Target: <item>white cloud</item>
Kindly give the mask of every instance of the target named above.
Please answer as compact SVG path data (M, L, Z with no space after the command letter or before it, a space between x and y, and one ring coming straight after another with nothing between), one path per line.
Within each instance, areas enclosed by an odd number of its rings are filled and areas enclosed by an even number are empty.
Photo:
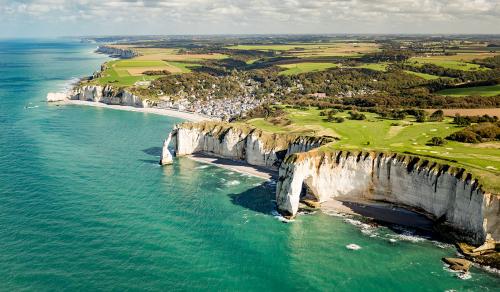
M307 32L311 33L366 32L418 32L416 29L425 30L420 32L473 32L500 32L500 2L496 0L157 0L114 0L110 1L94 0L25 0L14 1L0 0L0 19L13 25L25 22L39 22L42 28L59 25L75 28L80 23L82 33L142 33L160 33L253 33L284 33ZM238 31L243 23L248 31ZM100 31L95 29L94 23L100 23Z

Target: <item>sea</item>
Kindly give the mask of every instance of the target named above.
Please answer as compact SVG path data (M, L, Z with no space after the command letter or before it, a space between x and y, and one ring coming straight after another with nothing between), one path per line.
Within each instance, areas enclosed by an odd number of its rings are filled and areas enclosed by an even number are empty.
M64 90L79 77L90 75L109 57L93 53L97 46L69 39L19 39L0 41L0 291L322 291L499 291L500 277L474 266L467 275L452 272L441 262L441 258L457 256L454 246L416 235L411 230L374 226L356 218L318 212L300 215L292 222L284 223L275 212L274 191L275 183L183 158L176 159L172 166L159 167L162 142L174 125L183 120L158 115L82 106L47 104L44 100L48 92Z

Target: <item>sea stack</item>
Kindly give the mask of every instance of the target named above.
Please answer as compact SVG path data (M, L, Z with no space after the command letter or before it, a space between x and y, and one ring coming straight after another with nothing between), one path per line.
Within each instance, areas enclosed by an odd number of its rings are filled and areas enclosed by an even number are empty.
M167 139L165 139L163 144L161 160L160 161L160 165L169 165L173 163L173 158L168 148L168 146L172 137L172 134L170 133Z

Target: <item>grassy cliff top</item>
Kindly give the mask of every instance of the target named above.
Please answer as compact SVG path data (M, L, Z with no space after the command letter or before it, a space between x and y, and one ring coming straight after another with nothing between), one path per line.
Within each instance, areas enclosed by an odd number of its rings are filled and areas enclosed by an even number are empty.
M341 117L345 119L343 123L328 122L325 116L320 115L321 110L312 107L306 109L284 108L286 115L280 118L287 121L277 124L275 120L261 118L249 120L249 124L263 130L275 133L279 133L334 136L340 139L336 142L323 146L321 150L336 151L341 150L355 152L363 151L389 153L398 153L403 155L419 157L423 159L432 161L459 169L465 169L480 181L486 189L500 193L500 142L490 142L474 144L449 141L443 146L434 146L427 144L432 137L439 137L443 138L463 128L452 123L452 118L446 118L441 122L430 122L418 123L412 115L402 120L384 119L373 113L365 113L366 120L348 120L348 111L336 113L333 117Z
M195 129L204 133L208 133L216 138L223 139L227 133L231 130L243 137L250 135L257 137L262 142L265 149L268 150L284 150L288 148L291 143L298 142L304 142L317 143L320 145L325 145L334 141L335 138L312 135L305 135L286 133L275 133L263 130L244 123L232 123L213 121L205 121L201 122L186 122L179 125L178 128L189 129Z

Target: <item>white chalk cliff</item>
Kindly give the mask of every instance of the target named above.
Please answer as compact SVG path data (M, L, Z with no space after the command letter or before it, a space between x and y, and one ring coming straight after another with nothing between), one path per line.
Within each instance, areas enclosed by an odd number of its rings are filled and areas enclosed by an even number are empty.
M477 182L465 173L463 169L457 169L413 157L402 155L375 153L357 153L337 151L325 152L313 150L307 153L301 153L289 156L281 165L276 191L277 206L282 214L295 215L298 209L300 197L305 194L302 187L306 187L319 203L335 198L364 199L394 203L423 213L454 232L453 237L476 244L483 243L488 232L495 238L500 238L499 219L499 195L484 192Z
M451 237L474 244L482 244L489 233L496 240L500 239L500 206L498 194L487 192L463 170L409 156L383 153L344 152L340 151L314 149L333 141L332 137L323 138L267 133L245 125L216 122L204 122L200 123L186 123L176 126L170 135L176 155L187 155L199 152L205 152L224 157L274 169L279 168L279 177L276 189L277 208L280 213L287 216L296 216L301 198L306 193L320 203L336 198L366 199L393 203L424 214L441 226ZM162 161L171 159L167 142L163 148Z
M68 100L76 100L98 102L111 105L122 105L143 108L151 107L151 102L147 99L142 98L125 89L118 89L109 85L104 86L98 85L86 85L82 86L77 86L67 93L49 93L47 96L47 102L54 102Z
M112 57L120 58L125 59L133 58L139 55L136 51L129 49L121 48L110 46L102 45L104 46L99 46L95 52L100 53L108 55Z
M296 135L284 135L268 133L242 125L234 126L236 125L220 122L203 122L199 123L186 123L178 125L171 133L173 140L175 154L179 156L187 155L199 152L204 152L231 159L244 161L252 165L262 166L275 169L277 170L285 157L293 153L305 151L315 148L332 141L332 138L298 136Z

